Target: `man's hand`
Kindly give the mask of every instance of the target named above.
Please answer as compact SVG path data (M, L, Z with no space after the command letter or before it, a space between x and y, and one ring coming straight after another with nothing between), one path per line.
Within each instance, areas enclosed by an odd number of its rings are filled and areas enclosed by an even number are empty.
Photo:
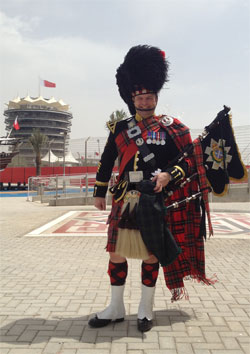
M156 187L155 185L154 191L157 193L161 192L163 188L167 186L167 185L171 180L171 175L167 172L160 172L159 174L153 177L152 181L155 182L156 182Z
M94 205L97 209L102 210L106 210L106 202L105 198L97 197L95 197L95 201Z

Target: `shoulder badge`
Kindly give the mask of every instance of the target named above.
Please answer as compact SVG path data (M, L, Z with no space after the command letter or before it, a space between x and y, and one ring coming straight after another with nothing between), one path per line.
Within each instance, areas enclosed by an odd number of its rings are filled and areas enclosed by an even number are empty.
M174 119L171 117L165 115L163 116L162 116L161 120L160 120L163 125L165 126L169 126L173 123Z
M111 121L107 122L107 126L112 133L114 134L117 122L118 121L113 122L109 122Z

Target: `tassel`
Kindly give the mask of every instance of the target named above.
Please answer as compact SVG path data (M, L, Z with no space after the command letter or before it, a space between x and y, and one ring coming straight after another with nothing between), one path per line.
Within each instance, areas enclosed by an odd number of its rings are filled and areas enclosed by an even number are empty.
M138 202L140 194L138 191L129 191L126 195L124 199L124 203L122 207L121 218L118 224L118 233L116 243L116 247L115 252L123 257L145 260L149 258L149 254L147 249L142 239L141 234L136 224L136 214Z
M139 230L125 229L118 229L118 235L116 243L116 247L115 252L122 256L122 257L129 258L140 259L145 260L149 258L149 254L147 249L141 237L140 231Z

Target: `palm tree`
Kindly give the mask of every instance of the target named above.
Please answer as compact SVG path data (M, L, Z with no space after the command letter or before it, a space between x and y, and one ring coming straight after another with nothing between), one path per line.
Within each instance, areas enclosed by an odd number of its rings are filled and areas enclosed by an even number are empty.
M117 110L111 113L110 118L108 122L109 123L114 123L128 117L126 112L122 109L121 110Z
M44 145L48 142L48 137L45 135L41 133L40 129L34 129L33 132L28 141L32 146L35 153L36 171L36 176L39 176L41 173L41 150Z

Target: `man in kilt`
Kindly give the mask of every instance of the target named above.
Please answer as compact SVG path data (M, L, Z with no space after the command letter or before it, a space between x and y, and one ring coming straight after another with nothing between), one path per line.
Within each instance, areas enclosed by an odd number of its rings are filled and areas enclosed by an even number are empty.
M108 219L108 237L106 249L110 255L108 270L111 286L111 304L89 321L89 325L96 328L105 326L112 322L124 321L125 311L123 296L128 267L126 258L142 259L141 272L142 290L138 313L137 326L139 331L144 332L152 328L154 292L160 263L163 269L166 285L172 293L172 302L187 296L183 280L188 277L207 284L212 282L205 277L205 263L203 237L200 200L192 200L188 203L170 210L166 215L164 211L165 207L199 191L199 184L197 180L188 181L183 188L177 187L196 171L195 156L182 153L192 142L188 128L177 119L166 115L155 116L155 110L158 100L158 95L168 77L168 62L165 58L165 53L158 48L145 45L139 45L130 49L117 71L116 77L120 95L129 107L132 117L113 123L109 123L110 134L99 164L94 191L95 205L99 210L106 210L105 198L115 161L118 157L119 163L119 175L115 184L110 190L113 195L111 212Z

